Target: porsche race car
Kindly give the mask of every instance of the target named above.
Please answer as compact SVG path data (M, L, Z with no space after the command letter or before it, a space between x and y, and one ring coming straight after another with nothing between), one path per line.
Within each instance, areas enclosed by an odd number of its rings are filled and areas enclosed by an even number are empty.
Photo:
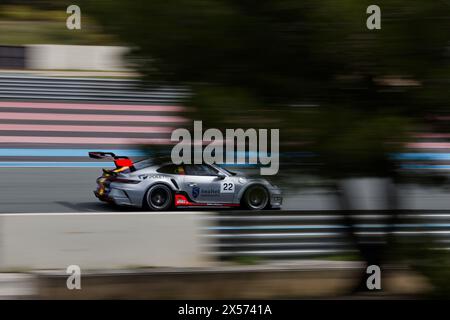
M93 192L97 198L103 201L113 203L120 206L130 206L148 209L156 211L162 211L180 207L238 207L252 210L273 209L280 209L282 204L282 197L281 190L265 179L259 178L252 178L232 172L220 166L211 164L174 164L169 159L153 158L134 162L127 157L117 156L113 153L101 152L89 152L90 157L96 159L106 159L114 161L116 168L112 169L103 169L103 175L97 179L97 189Z

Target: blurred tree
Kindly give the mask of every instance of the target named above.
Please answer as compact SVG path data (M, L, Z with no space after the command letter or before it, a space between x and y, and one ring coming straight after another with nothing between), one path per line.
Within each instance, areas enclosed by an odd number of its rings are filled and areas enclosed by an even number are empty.
M366 9L373 2L366 0L312 0L308 1L282 0L99 0L81 2L85 11L99 20L109 32L117 34L134 48L134 61L145 77L151 81L162 80L189 86L194 96L186 103L195 107L195 118L204 120L207 126L221 128L230 127L281 128L281 152L307 150L316 153L317 174L339 179L357 176L396 178L396 169L390 154L401 149L413 129L417 130L426 124L423 117L430 112L447 112L450 99L446 78L449 70L448 43L450 32L450 7L446 1L400 0L381 0L375 3L381 7L381 30L368 30L366 26ZM361 247L364 258L370 263L378 264L380 257L378 249ZM348 209L348 201L341 201Z
M62 4L63 1L68 3L71 1L65 0L62 1L58 0L2 0L1 5L20 5L33 6L38 8L59 7L64 7L64 4Z
M164 80L190 86L195 94L190 102L199 113L195 115L211 126L225 127L231 124L247 127L282 127L283 150L299 150L299 142L314 142L327 167L327 174L342 177L353 175L392 175L384 155L400 147L393 142L402 142L402 134L409 131L411 123L425 113L428 107L447 103L448 92L433 95L440 86L426 81L437 80L435 74L448 66L447 46L450 23L450 7L443 2L434 2L394 0L377 2L382 10L382 29L373 31L366 28L366 9L370 1L349 0L337 2L330 0L306 1L284 0L201 0L107 1L97 0L84 3L85 11L95 15L112 33L116 33L136 49L134 57L140 71L150 80Z

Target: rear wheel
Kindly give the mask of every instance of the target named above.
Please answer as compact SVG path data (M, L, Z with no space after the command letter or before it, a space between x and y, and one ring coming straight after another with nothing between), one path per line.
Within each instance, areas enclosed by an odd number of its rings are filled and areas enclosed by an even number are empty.
M267 189L260 185L256 185L248 188L245 192L242 201L242 205L246 208L252 210L262 210L268 206L269 200L269 195Z
M173 197L172 190L165 185L159 184L157 185L151 186L146 195L146 204L149 209L156 211L163 211L167 210L172 207Z

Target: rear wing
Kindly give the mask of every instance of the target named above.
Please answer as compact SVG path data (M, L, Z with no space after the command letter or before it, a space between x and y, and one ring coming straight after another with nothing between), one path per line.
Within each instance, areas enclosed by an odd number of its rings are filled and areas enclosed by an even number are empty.
M127 157L125 156L117 156L113 153L109 152L89 152L89 157L93 159L98 159L113 160L117 168L129 167L131 169L130 170L134 171L133 161Z

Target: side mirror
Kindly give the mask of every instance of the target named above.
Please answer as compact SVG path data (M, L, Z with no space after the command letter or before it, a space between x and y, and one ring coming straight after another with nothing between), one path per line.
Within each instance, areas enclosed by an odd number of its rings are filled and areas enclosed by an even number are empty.
M216 176L221 180L222 180L226 178L226 175L222 174L224 173L220 173Z

